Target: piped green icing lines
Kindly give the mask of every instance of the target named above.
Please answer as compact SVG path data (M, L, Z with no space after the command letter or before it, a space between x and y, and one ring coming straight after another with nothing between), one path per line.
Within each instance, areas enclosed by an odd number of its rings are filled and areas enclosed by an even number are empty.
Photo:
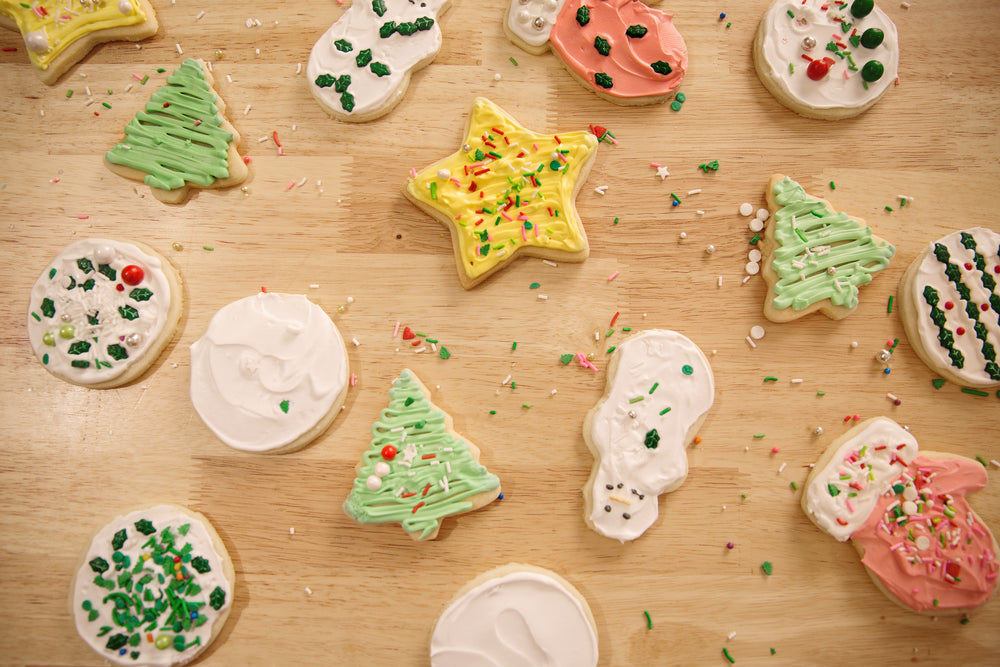
M228 161L229 144L234 138L232 133L222 128L223 120L216 105L216 96L205 80L202 66L197 60L188 59L167 78L167 83L155 91L143 110L139 111L125 128L125 138L104 155L108 162L136 169L147 174L143 181L148 185L165 190L183 188L185 181L206 187L229 176Z
M871 282L873 274L887 267L896 249L891 245L874 239L870 228L842 212L835 213L822 201L807 194L799 184L786 177L774 185L774 194L780 208L775 214L774 237L780 246L775 250L772 267L779 277L773 288L773 306L777 309L789 308L802 310L819 301L827 299L834 305L853 308L858 304L858 287Z
M382 523L399 522L406 531L418 539L429 539L436 535L442 518L471 510L474 506L471 497L499 489L499 479L476 461L467 443L450 430L447 415L432 404L414 375L405 369L389 391L390 401L371 428L372 438L344 507L347 514L362 523Z

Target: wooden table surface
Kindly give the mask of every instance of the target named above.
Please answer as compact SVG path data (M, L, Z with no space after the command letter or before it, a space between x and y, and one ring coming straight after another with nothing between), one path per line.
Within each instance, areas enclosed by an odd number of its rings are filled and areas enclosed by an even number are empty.
M587 597L598 625L602 665L723 665L725 646L738 664L995 664L1000 654L1000 600L986 604L967 623L906 612L875 589L853 549L816 529L799 508L801 486L810 464L846 428L845 415L888 416L909 426L923 448L1000 459L1000 400L932 386L933 373L918 360L887 300L922 246L956 229L997 224L999 72L990 55L1000 4L989 1L882 3L901 31L900 82L866 115L839 123L803 119L777 104L755 77L750 53L753 32L769 0L667 2L691 52L683 109L616 107L579 86L552 54L532 56L511 45L500 28L506 0L460 0L440 19L445 44L433 64L415 76L403 102L382 120L360 125L332 121L313 100L298 69L318 37L346 10L335 2L154 0L161 31L147 42L100 45L51 88L36 81L19 35L0 30L0 67L2 158L0 169L2 459L0 463L0 663L8 665L101 665L76 634L66 603L74 563L92 533L116 513L159 500L186 505L209 516L228 546L238 576L233 612L220 640L202 657L202 665L424 665L433 624L459 586L482 571L516 560L558 571ZM460 288L447 231L403 198L406 175L456 150L473 98L489 96L534 130L556 132L606 125L620 143L603 145L577 203L592 246L587 262L553 267L524 258L470 292ZM245 454L224 446L201 422L189 401L190 348L219 307L262 289L306 295L332 315L346 340L357 379L340 418L306 450L278 457ZM585 527L581 491L592 464L580 425L604 390L607 348L623 340L622 327L676 329L710 355L718 389L683 487L661 499L660 519L642 538L624 546ZM173 342L141 380L113 390L87 390L51 377L32 355L25 328L29 289L61 247L90 235L134 239L155 246L179 268L185 284L186 309ZM396 526L359 526L340 510L391 381L406 366L416 371L501 480L505 499L446 523L435 542L413 542ZM891 265L863 290L858 311L838 322L820 315L776 325L762 317L765 285L758 275L743 285L750 233L738 205L762 206L768 177L781 171L869 224L898 248ZM189 56L210 60L251 168L246 187L200 193L181 206L166 205L105 168L101 158L165 74ZM396 321L440 339L453 356L417 354L392 334ZM995 480L971 500L985 522L1000 530L1000 490ZM558 361L565 352L595 352L598 373ZM893 338L900 338L888 376L874 357ZM767 329L754 350L744 338L755 324ZM715 158L721 169L706 175L697 166ZM651 161L668 165L670 177L658 179ZM618 334L603 337L616 311ZM284 154L267 138L277 130Z

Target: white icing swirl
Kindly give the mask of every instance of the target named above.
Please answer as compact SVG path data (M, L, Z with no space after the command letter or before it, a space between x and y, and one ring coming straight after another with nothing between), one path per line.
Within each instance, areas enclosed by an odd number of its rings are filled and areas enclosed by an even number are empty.
M302 295L260 293L226 305L213 317L204 336L191 345L191 397L195 408L208 427L226 444L240 450L258 452L273 450L292 443L315 426L330 410L346 387L349 366L346 348L337 328L325 312Z
M850 11L850 2L841 6L829 0L776 0L767 11L763 19L765 28L763 51L771 77L784 92L802 104L821 109L852 109L866 106L885 92L897 77L899 57L897 29L891 19L877 6L864 18L854 18ZM869 27L883 30L884 38L880 45L872 49L861 46L853 47L848 40L854 29L860 37ZM807 74L808 61L802 55L815 59L830 58L834 61L826 76L820 81L811 80ZM878 60L885 67L882 76L865 87L860 70L870 60ZM825 48L835 38L846 46L841 52L848 51L858 71L852 71L847 57L842 58ZM808 37L816 41L811 51L803 48L803 40ZM842 29L845 21L853 26L846 34Z
M552 28L565 0L509 0L510 4L507 15L507 27L514 35L527 44L534 47L539 47L547 42Z
M625 542L641 536L655 521L658 515L658 496L679 486L688 474L686 447L691 429L710 408L714 400L714 378L709 362L694 342L675 331L650 330L629 338L616 349L617 367L614 376L609 376L605 395L588 416L589 442L599 455L598 470L592 477L590 521L599 534ZM648 447L645 442L654 428L658 439L653 447Z
M916 440L911 434L889 418L879 417L859 427L860 431L841 444L823 468L813 472L811 480L805 491L805 509L817 525L839 541L845 541L863 525L875 507L879 498L912 460L917 456L919 448Z
M131 244L108 239L86 239L67 246L42 273L31 291L28 320L29 339L36 355L49 371L59 377L81 385L91 385L112 381L141 359L166 326L172 297L170 283L163 271L161 260ZM126 285L122 279L122 269L129 265L139 266L143 271L143 280L136 285ZM138 301L129 296L135 288L148 289L152 294L147 301ZM119 346L128 354L128 358L118 359L108 353L108 346ZM107 265L116 275L115 281L99 270L100 265ZM77 264L80 259L91 262L92 268L86 271ZM74 331L69 337L63 337L59 331L68 325ZM49 301L55 312L51 317L43 312ZM130 319L121 314L120 307L132 318L132 308L137 316ZM86 367L74 367L73 362L88 362ZM80 353L80 343L86 343L88 349Z
M916 307L915 320L925 353L936 365L961 378L964 384L971 387L991 387L999 384L988 376L981 342L974 330L976 322L966 312L966 303L945 271L947 266L936 258L934 250L936 244L943 244L948 250L951 263L961 268L961 283L968 288L972 304L989 306L991 295L1000 296L1000 274L994 271L1000 263L1000 234L988 229L980 227L963 231L973 237L980 255L984 257L986 273L997 283L992 293L983 285L982 274L975 265L975 252L962 244L961 231L952 233L927 246L920 258L920 265L914 278L909 284L909 299ZM939 328L930 317L932 308L923 296L924 288L929 285L935 289L941 297L937 307L946 317L945 328L953 334L953 347L961 352L965 360L961 369L953 365L947 349L938 342ZM987 342L1000 354L1000 320L996 311L988 308L978 313L978 322L987 330ZM946 308L947 301L955 305L951 308ZM966 269L966 264L972 264L972 269ZM964 329L964 333L958 334L959 329Z
M199 520L171 505L160 505L117 517L106 525L94 536L76 575L72 606L77 630L90 647L105 659L120 665L166 666L183 664L190 661L208 646L216 623L227 616L233 599L232 588L224 573L226 569L221 556L215 549L211 534ZM208 616L206 622L185 632L189 645L181 652L171 646L161 650L148 642L144 623L135 630L142 638L138 646L126 645L127 652L123 655L106 647L109 636L121 632L130 635L134 633L114 624L111 615L116 606L113 598L104 602L110 591L95 584L95 572L88 563L99 556L111 567L104 574L104 579L115 579L119 574L112 559L112 540L119 530L126 529L127 538L119 552L130 560L130 572L151 550L142 546L149 538L134 527L141 518L150 521L159 535L168 527L180 545L191 544L191 555L207 559L210 568L207 572L193 574L201 592L185 599L205 603L199 609L199 614ZM209 605L210 596L217 586L225 592L225 602L218 611ZM164 585L158 586L154 577L147 585L156 598L162 597ZM83 608L86 600L99 615L92 622L89 618L89 611ZM149 573L155 572L161 568L147 560ZM112 626L112 630L98 637L101 627ZM129 654L138 649L141 659L133 659ZM187 533L181 536L179 529L188 524ZM153 632L154 636L163 634L158 627Z
M432 636L430 654L432 667L592 667L598 662L597 638L586 611L578 598L556 580L539 572L526 570L507 574L480 584L451 604L439 619Z
M381 17L374 11L370 0L360 0L351 5L341 17L324 33L311 50L306 72L310 88L325 106L345 116L368 116L391 108L402 95L414 69L433 58L441 48L442 34L437 19L438 14L449 4L451 0L428 0L421 2L406 0L384 0L386 11ZM380 37L379 30L386 22L411 23L423 17L434 18L434 24L428 30L418 30L409 36L395 32L386 38ZM317 78L325 73L337 78L343 75L350 75L350 84L347 90L354 99L354 107L349 111L342 107L341 94L334 86L319 87L316 83ZM381 63L388 67L389 75L381 76L372 71L370 64L359 67L356 59L364 49L371 49L371 63ZM343 53L335 43L342 39L351 45L351 50Z

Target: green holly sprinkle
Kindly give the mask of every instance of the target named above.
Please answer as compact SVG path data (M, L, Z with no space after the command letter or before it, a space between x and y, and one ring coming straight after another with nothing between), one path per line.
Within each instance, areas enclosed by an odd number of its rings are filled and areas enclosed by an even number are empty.
M89 291L94 288L96 283L94 279L90 278L83 283L79 285L84 291Z
M146 288L135 288L129 293L129 297L134 300L138 302L144 302L149 300L153 296L153 292Z
M118 312L120 313L121 317L127 320L134 320L138 318L139 314L137 310L133 307L129 305L125 305L118 308Z
M375 13L380 17L384 16L387 10L385 5L384 0L373 0L372 4L372 8Z
M112 344L107 347L107 354L117 361L120 361L128 358L128 352L124 347L118 344Z
M88 352L91 346L89 342L83 341L77 341L72 344L68 349L68 353L74 355L79 355Z
M328 74L320 74L315 80L315 85L321 88L324 88L332 86L336 80L332 75Z
M365 49L360 51L355 60L358 67L365 67L372 61L373 57L371 49Z
M390 74L390 70L384 63L378 62L373 62L370 66L370 70L375 74L380 77L386 76Z
M669 75L672 71L670 64L662 60L651 63L651 67L654 72L664 75Z
M660 440L660 436L655 428L648 431L645 435L644 442L645 446L649 449L656 449Z
M336 92L341 93L345 93L350 85L351 83L351 78L349 74L344 74L337 79L334 88Z
M218 586L210 594L209 604L213 609L218 610L225 604L225 591Z
M120 633L119 634L111 635L107 642L106 647L110 650L116 651L126 645L128 641L128 636Z
M648 29L644 26L636 24L629 26L626 30L626 36L633 38L640 38L644 37L648 33Z
M134 523L135 527L138 531L144 535L149 535L157 531L156 530L151 522L146 519L141 519Z
M354 109L355 105L355 101L353 95L348 92L344 92L341 96L340 100L341 104L345 111L350 112Z
M91 273L94 269L92 262L86 258L79 258L76 263L79 269L85 273Z
M101 574L108 570L110 566L109 565L106 560L98 556L93 559L88 563L92 570L97 574Z
M110 281L115 281L117 278L117 271L111 267L107 264L99 264L98 269L99 273L106 276Z
M192 559L191 562L191 566L199 573L203 574L211 571L210 565L207 559L199 556Z
M607 74L603 72L599 72L595 74L595 83L603 88L607 89L611 89L613 86L613 81L612 77Z
M429 17L425 16L424 17L420 17L414 21L414 25L416 26L417 30L424 31L429 30L434 24L434 20Z
M279 406L283 413L287 414L289 409L290 404L288 400L282 400L279 404Z
M589 8L585 6L581 6L577 11L576 16L576 20L580 26L584 26L589 23L590 19L590 13Z
M594 43L594 47L601 55L605 56L609 55L611 49L611 45L606 38L600 36L596 36Z
M396 25L394 21L390 21L380 26L379 33L380 37L384 39L390 37L396 30Z
M761 565L761 569L766 575L770 576L773 571L773 564L769 561L764 561Z
M353 49L353 45L348 41L343 39L339 39L334 42L335 48L339 51L345 53L350 53Z
M40 309L43 315L51 319L55 314L56 310L53 301L49 298L44 298L41 304Z

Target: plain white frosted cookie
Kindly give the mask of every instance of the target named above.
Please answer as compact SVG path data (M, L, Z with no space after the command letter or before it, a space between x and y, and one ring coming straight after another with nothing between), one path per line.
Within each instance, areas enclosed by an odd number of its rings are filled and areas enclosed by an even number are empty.
M191 346L191 400L204 423L227 445L246 452L285 453L301 448L323 432L339 412L347 393L349 373L348 355L339 331L327 314L304 296L262 292L229 304L216 313L203 336Z
M432 667L495 667L501 665L544 665L548 667L594 667L598 661L598 647L596 625L586 600L571 584L555 573L535 566L512 563L482 574L466 584L457 594L437 622L431 639L430 654Z
M78 633L91 648L107 661L115 664L171 667L188 663L208 647L219 634L232 608L235 572L224 545L215 530L203 515L180 506L160 505L134 511L114 519L97 532L82 555L74 575L69 602Z
M895 23L871 0L855 0L849 3L839 3L828 0L776 0L760 20L753 47L755 69L762 83L783 105L806 117L834 120L859 115L875 104L894 82L898 76L899 53L898 37Z
M182 313L182 290L180 275L163 256L144 244L106 239L86 239L67 246L42 272L31 291L27 323L29 340L37 358L50 373L66 381L91 388L110 388L128 383L145 372L171 340Z

